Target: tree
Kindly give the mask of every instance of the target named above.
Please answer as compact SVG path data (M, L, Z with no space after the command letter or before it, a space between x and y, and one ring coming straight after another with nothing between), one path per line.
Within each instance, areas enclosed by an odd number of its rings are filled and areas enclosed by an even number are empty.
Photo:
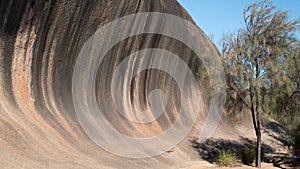
M261 127L262 113L266 113L265 107L266 103L266 96L271 95L275 97L276 93L271 90L271 86L279 82L282 77L287 75L286 67L290 61L291 56L290 52L294 50L297 39L295 34L300 20L289 20L287 12L278 10L270 3L266 0L260 2L255 3L244 9L243 17L244 16L245 27L240 29L236 34L226 35L223 41L222 47L223 60L227 76L228 92L231 98L231 99L227 100L232 102L232 97L235 103L240 103L251 111L252 118L257 140L256 167L260 168L261 164ZM234 97L231 96L234 92Z

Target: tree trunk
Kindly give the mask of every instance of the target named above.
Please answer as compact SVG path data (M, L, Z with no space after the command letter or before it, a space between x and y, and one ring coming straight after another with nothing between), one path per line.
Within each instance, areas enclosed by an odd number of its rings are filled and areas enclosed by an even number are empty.
M253 94L252 90L253 90L250 79L249 78L250 92L250 109L251 111L253 124L255 131L257 139L256 154L256 167L260 168L261 166L261 139L260 122L260 115L258 111L258 101L256 98L256 106L254 109L254 101ZM258 93L256 89L256 95L258 98Z
M256 133L257 139L257 146L256 161L256 166L257 168L261 168L261 133L260 126L260 122L258 119L257 123L257 127L256 131L257 129L257 135Z
M258 62L258 58L255 59L256 65L256 70L255 68L256 73L255 74L256 78L256 85L255 90L256 100L255 98L256 103L255 107L256 119L256 130L257 144L256 161L256 166L257 168L261 168L261 133L260 126L261 126L260 122L261 118L260 113L260 109L259 109L261 105L260 102L260 93L261 95L260 89L261 85L260 81L257 81L257 80L261 80L259 79L260 65L259 67L260 63Z

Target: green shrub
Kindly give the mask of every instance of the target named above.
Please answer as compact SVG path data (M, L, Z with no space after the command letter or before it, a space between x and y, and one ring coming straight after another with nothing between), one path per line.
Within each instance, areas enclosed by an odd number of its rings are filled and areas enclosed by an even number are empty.
M226 151L228 152L222 150L220 154L218 155L217 160L217 164L220 166L232 167L239 166L240 164L240 160L238 160L238 158L236 154L230 151Z
M294 133L294 137L293 135L294 139L294 147L295 155L298 157L300 157L300 123Z
M300 157L300 122L297 127L294 127L286 128L286 138L285 138L289 144L293 148L294 154L295 155L298 157Z
M254 147L245 147L242 149L241 156L241 157L243 164L250 165L251 165L255 162L256 156L256 148Z

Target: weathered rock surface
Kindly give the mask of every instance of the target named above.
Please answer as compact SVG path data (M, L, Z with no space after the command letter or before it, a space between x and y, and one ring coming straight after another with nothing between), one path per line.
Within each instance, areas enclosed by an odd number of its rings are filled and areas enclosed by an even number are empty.
M171 151L162 155L145 159L132 159L124 158L108 153L92 142L82 129L78 121L74 108L72 97L72 75L77 56L87 39L100 27L120 17L141 12L161 12L175 15L193 22L191 18L176 0L42 0L1 0L0 5L0 138L0 168L73 168L106 168L178 168L188 166L200 159L197 154L190 145L189 139L197 136L193 130L186 139ZM149 124L132 124L120 119L112 105L112 101L109 97L112 74L118 64L128 55L139 50L149 48L158 48L170 50L186 62L189 67L196 73L201 62L189 48L174 39L159 35L140 35L128 38L116 45L105 58L98 72L96 84L97 88L96 94L99 104L104 104L107 108L105 114L110 122L119 130L129 135L135 135L141 137L147 137L159 134L169 127L177 116L178 110L176 106L176 100L179 96L176 84L167 74L156 70L143 71L135 78L135 82L132 87L130 102L141 110L149 108L148 95L149 91L158 86L171 96L167 108L169 113ZM202 111L195 127L199 133L199 127L206 113L205 102L201 102ZM188 104L189 100L187 97L184 104ZM128 65L128 69L132 69L132 65Z

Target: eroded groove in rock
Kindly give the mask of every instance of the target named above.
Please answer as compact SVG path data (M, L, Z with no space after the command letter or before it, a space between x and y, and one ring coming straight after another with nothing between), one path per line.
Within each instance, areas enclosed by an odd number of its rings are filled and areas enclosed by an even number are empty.
M161 12L175 15L193 22L191 18L176 0L120 0L116 1L106 0L72 0L68 1L58 0L5 0L0 2L0 16L1 20L0 27L0 151L3 155L0 159L1 166L8 168L144 168L160 168L179 167L193 159L198 159L197 155L193 154L188 139L192 137L197 137L197 132L206 113L206 106L204 102L198 103L202 108L196 126L197 130L193 130L188 138L176 147L174 153L166 154L148 159L125 159L111 154L98 147L83 131L78 121L74 108L72 97L72 79L74 66L78 55L85 42L100 27L120 17L141 12ZM176 82L166 73L156 70L143 71L135 77L127 74L128 78L133 78L127 101L140 110L147 110L150 106L148 98L150 91L159 87L170 97L164 113L158 120L145 124L133 124L125 121L118 113L114 107L110 94L112 76L118 65L129 55L140 50L150 48L157 48L171 51L178 56L196 73L201 62L193 51L183 44L172 38L160 35L144 34L128 38L117 44L105 57L97 73L96 82L96 94L99 105L105 108L105 117L114 125L117 130L130 136L147 137L159 134L171 126L178 115L178 105L183 104L178 101L180 96ZM144 62L151 62L136 58L127 69L132 69ZM131 27L128 24L128 30L123 31L130 31Z

